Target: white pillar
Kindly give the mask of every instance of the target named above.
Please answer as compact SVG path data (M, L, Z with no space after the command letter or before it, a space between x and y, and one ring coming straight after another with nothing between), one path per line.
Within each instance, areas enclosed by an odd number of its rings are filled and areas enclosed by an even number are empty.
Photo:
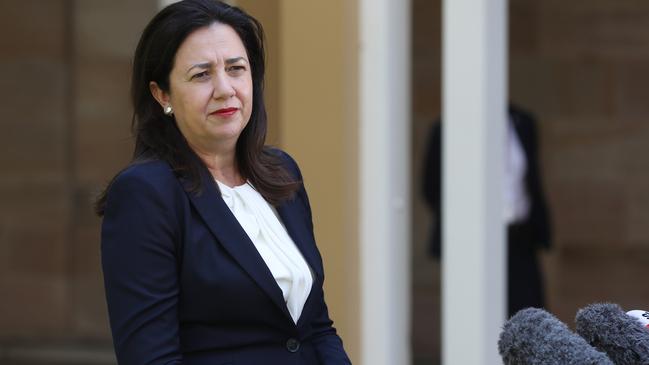
M360 50L359 57L359 89L360 143L359 158L360 226L361 356L362 364L379 365L410 364L410 296L410 178L411 174L410 137L411 116L410 97L410 1L360 0L359 23Z
M178 0L158 0L158 8L161 9L167 6L172 4L173 3L180 1Z
M444 365L479 364L502 364L497 351L497 341L505 316L505 231L503 221L502 197L503 145L506 116L507 74L507 0L444 0L443 7L443 203L444 210L442 280L442 348Z

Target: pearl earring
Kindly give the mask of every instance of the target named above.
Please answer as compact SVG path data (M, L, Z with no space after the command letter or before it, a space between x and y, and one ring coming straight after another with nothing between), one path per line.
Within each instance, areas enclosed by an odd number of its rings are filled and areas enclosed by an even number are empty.
M169 116L173 114L173 109L171 105L168 105L164 107L164 114L168 115Z

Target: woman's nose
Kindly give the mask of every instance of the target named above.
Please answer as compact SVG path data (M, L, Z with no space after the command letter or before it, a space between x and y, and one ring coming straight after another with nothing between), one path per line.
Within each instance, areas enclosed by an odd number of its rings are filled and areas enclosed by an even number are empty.
M230 80L226 72L218 72L213 79L214 83L213 97L216 99L220 99L229 98L235 95L235 90L232 85Z

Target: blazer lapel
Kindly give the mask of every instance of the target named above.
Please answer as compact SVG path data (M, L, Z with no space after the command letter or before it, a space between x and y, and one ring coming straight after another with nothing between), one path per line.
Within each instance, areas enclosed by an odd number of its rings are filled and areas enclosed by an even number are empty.
M290 236L314 273L314 276L311 290L308 296L297 324L298 328L304 326L307 320L313 318L314 303L318 300L313 296L322 285L323 275L323 269L319 258L315 249L315 243L313 239L313 235L309 228L304 216L306 213L297 199L293 199L283 204L276 209Z
M205 173L203 177L203 191L199 194L187 193L190 200L210 230L218 239L221 244L289 319L292 318L284 301L282 292L260 254L237 220L223 200L215 182Z
M511 118L512 125L517 137L521 144L523 148L525 153L529 156L531 152L530 149L529 136L528 129L526 125L524 120L518 115L510 110L509 114L509 118Z
M312 270L320 277L323 275L320 260L316 257L315 244L312 233L310 231L303 215L306 214L299 204L296 198L286 202L277 208L278 213L287 230L289 235L293 240ZM314 284L315 286L315 277Z

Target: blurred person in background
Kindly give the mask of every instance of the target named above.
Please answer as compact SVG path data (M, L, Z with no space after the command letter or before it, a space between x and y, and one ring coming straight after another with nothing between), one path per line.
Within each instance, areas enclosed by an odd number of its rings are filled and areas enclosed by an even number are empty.
M236 364L243 365L274 364L334 365L351 364L329 316L323 293L323 263L314 239L311 211L300 171L294 160L285 152L265 146L267 120L263 98L264 54L262 25L244 11L215 0L184 0L161 10L144 29L135 53L131 88L134 113L135 149L131 163L114 178L96 203L97 213L103 216L101 248L107 303L117 360L123 365L150 364Z
M503 218L507 225L507 233L508 315L513 315L521 309L529 307L545 308L544 281L537 253L541 248L549 249L551 245L551 226L540 174L538 137L535 118L529 113L516 106L510 105L508 113L508 121L506 127L503 185L504 207ZM442 122L434 123L427 140L423 180L423 194L426 202L433 214L430 237L428 246L430 255L437 259L441 259L442 215L441 195L442 189Z

